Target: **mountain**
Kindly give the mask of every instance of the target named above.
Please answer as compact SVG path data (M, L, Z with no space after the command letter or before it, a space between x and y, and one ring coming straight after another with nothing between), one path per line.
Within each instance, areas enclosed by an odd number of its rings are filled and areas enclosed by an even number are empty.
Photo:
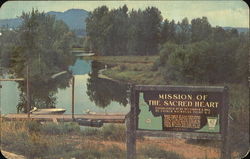
M224 27L222 28L226 30L233 29L234 28L238 30L239 33L245 32L249 32L249 28L237 27Z
M21 19L19 18L16 18L12 19L4 19L0 20L0 27L7 26L11 28L15 28L21 24Z
M56 19L61 20L62 20L68 25L71 30L85 29L86 25L85 20L88 16L89 12L85 11L87 10L79 9L71 9L64 12L57 12L51 11L46 14L55 15Z
M61 20L62 20L68 25L71 30L77 30L81 29L85 30L86 25L85 20L88 16L89 12L85 10L81 9L71 9L64 12L53 12L55 11L48 12L45 14L54 15L55 15L56 19ZM11 28L15 28L19 26L21 23L22 22L20 18L15 18L11 19L0 19L0 27L7 26Z

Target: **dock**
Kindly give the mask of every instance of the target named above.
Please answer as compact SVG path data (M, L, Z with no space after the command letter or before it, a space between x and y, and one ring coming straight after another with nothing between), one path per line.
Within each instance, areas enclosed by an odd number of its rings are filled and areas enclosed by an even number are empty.
M1 115L1 117L7 120L36 120L41 121L66 122L74 121L71 114L57 114L49 115L45 114L39 115L30 114L30 118L28 118L27 114L7 114L5 115ZM110 113L104 114L106 113L99 113L97 114L76 114L74 115L74 119L79 119L92 121L96 121L100 120L104 123L125 123L125 115L127 114Z

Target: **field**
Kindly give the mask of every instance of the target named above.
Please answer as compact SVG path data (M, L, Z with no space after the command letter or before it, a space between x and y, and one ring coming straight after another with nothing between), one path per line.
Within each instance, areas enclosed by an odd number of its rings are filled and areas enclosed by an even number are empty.
M60 158L67 159L75 158L80 159L87 158L91 159L98 158L103 159L117 158L122 159L126 157L126 139L125 128L123 124L108 124L101 128L86 128L82 130L80 128L76 123L61 123L57 124L48 122L49 123L41 123L34 121L19 121L13 122L2 120L1 127L2 128L1 149L25 156L25 157L35 159L56 159ZM195 158L200 159L218 159L220 154L219 146L219 142L186 140L182 139L171 139L142 137L138 137L137 141L137 156L139 159L150 158L160 158L183 159ZM234 152L234 156L239 153Z

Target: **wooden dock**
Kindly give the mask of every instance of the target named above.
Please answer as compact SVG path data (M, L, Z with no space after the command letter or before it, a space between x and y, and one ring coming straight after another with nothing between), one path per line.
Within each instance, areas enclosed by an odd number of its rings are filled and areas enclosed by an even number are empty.
M99 114L75 114L74 117L75 119L79 119L95 121L100 120L104 123L124 123L125 121L125 116L126 114L111 113L105 114L106 113L101 114L97 113ZM31 120L46 121L67 122L74 121L71 114L67 114L47 115L36 115L30 114L30 118ZM27 115L28 114L7 114L5 115L1 115L2 117L3 118L7 120L27 120L29 119Z

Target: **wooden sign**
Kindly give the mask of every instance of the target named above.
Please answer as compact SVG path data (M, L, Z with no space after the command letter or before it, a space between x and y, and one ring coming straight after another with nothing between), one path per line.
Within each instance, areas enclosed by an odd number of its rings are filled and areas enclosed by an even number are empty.
M155 91L157 90L143 91L139 92L139 101L137 107L137 130L152 130L175 131L198 132L209 132L220 133L220 122L221 112L223 105L222 98L223 100L223 92L192 91L186 91L185 90L173 91L169 90L165 91Z
M127 158L132 159L136 158L136 135L142 135L160 137L185 138L188 139L205 139L218 140L222 141L221 154L221 159L230 159L230 153L228 143L228 91L227 87L215 86L167 86L138 85L134 86L131 86L131 95L130 99L131 105L131 109L126 119L127 133Z

